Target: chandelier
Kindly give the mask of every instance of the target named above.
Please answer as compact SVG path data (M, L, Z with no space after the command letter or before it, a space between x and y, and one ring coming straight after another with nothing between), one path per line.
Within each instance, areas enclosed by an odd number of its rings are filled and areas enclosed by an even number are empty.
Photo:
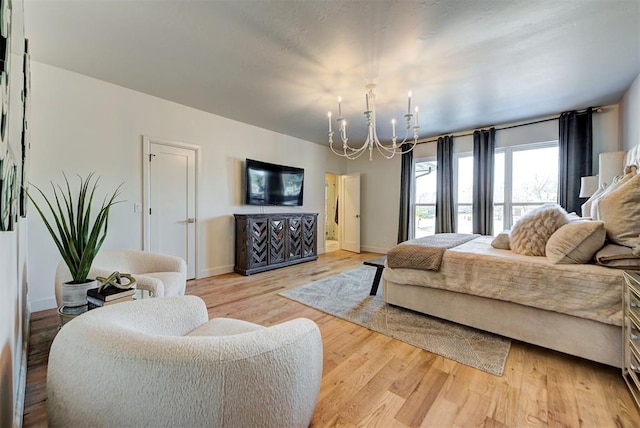
M370 161L372 160L374 146L381 155L387 159L391 159L397 154L403 154L412 151L417 143L418 137L419 125L418 116L419 110L417 106L415 108L415 119L413 129L413 141L410 141L410 146L407 150L402 150L402 145L408 141L411 124L411 120L414 116L411 112L411 91L408 95L407 114L404 115L406 122L405 126L406 132L403 140L398 143L396 133L396 121L394 117L391 121L392 131L392 137L391 144L386 145L380 142L377 135L376 126L375 84L371 83L366 86L367 91L365 95L366 99L366 110L364 113L368 130L368 134L363 144L359 147L354 148L348 145L347 129L347 125L346 121L342 115L342 98L338 97L338 119L337 117L339 135L342 142L342 151L335 151L333 139L334 133L332 130L332 113L328 111L329 127L328 136L330 147L334 154L353 160L359 157L368 149Z

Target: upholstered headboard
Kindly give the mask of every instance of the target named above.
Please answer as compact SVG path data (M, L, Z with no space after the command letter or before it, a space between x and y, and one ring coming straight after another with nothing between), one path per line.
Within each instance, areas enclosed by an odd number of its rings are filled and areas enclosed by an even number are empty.
M627 152L624 166L633 165L640 166L640 145L638 145L627 151Z
M612 182L614 177L623 175L625 166L630 165L636 165L640 166L640 144L627 151L622 151L601 153L599 156L599 170L598 174L599 178L599 187L608 187Z

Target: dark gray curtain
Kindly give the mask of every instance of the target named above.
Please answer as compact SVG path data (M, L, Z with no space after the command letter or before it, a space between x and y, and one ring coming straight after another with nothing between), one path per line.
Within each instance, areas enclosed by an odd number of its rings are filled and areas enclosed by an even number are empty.
M561 113L559 120L559 169L558 202L567 212L581 212L582 202L579 197L582 176L592 176L592 146L593 142L592 129L592 107L581 113L574 111Z
M493 195L494 191L493 186L494 164L495 138L495 127L488 130L476 130L473 135L474 140L473 165L474 163L473 178L473 233L478 233L484 235L493 235Z
M453 189L453 136L438 137L437 146L437 182L436 205L436 218L435 233L452 233L456 232L456 216Z
M398 244L409 239L410 234L411 218L412 214L411 209L411 200L413 192L413 178L414 174L413 169L413 151L411 151L402 155L401 162L400 198L399 220L398 233ZM411 145L406 143L402 145L402 151L409 149Z

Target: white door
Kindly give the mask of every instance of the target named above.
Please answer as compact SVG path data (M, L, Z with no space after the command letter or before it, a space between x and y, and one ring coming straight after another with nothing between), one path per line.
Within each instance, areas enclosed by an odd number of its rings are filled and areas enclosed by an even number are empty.
M187 278L191 279L196 277L196 152L195 148L180 147L149 141L147 157L148 167L148 201L146 212L148 237L145 248L152 252L182 257L187 262Z
M339 220L341 226L341 245L342 249L358 253L360 253L360 178L360 174L349 174L341 177L342 182L340 187L342 196L339 202L343 207L341 211L343 215Z

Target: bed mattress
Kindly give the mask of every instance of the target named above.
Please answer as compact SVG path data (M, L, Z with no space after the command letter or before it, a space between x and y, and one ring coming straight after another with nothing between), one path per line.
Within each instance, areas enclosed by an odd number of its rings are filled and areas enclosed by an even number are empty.
M623 280L622 271L590 264L554 264L548 261L546 257L539 257L520 255L507 250L494 249L491 245L493 237L483 236L446 251L438 272L420 270L384 268L384 279L393 283L436 288L511 302L579 317L617 326L621 326L622 316L622 288Z

